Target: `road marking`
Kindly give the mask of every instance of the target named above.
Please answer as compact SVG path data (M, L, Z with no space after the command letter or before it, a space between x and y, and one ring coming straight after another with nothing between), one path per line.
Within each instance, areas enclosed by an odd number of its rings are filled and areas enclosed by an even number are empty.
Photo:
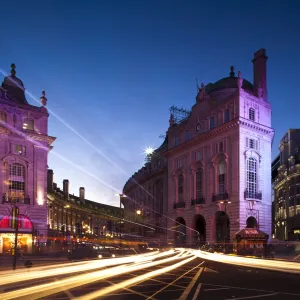
M207 267L205 267L203 271L205 272L218 273L220 273L216 271Z
M199 271L197 273L191 281L190 283L186 289L182 294L179 299L180 300L185 300L188 296L191 291L197 280L201 274L204 268L202 267L200 267ZM200 265L204 263L204 262L200 264Z
M170 286L174 285L173 284L184 276L200 266L205 262L203 262L201 263L195 267L186 272L170 283L168 284L164 287L159 290L148 298L149 299L161 292ZM203 268L200 268L201 271L202 271ZM200 272L199 276L202 273ZM197 279L199 277L198 275ZM196 275L199 273L199 270L198 273ZM181 299L180 297L179 299Z
M220 287L225 287L233 289L237 289L244 290L254 291L270 293L276 293L286 295L296 296L300 296L299 292L298 294L292 293L280 292L265 290L255 289L239 287L234 286L230 286L218 285L205 283L204 285ZM232 300L231 298L230 300Z
M277 295L280 293L272 293L270 294L260 295L254 296L242 297L238 298L234 298L234 300L250 299L256 298L267 297ZM227 298L229 299L224 299L227 300L232 300L232 298Z
M203 291L207 292L205 291L215 291L219 290L230 289L230 288L225 287L223 288L210 289L206 289Z
M123 290L130 292L137 295L141 296L145 298L149 297L148 296L137 291L133 290L129 288L123 288ZM116 284L110 281L106 280L106 282L110 283L112 285L116 285ZM151 299L155 300L154 298Z
M198 286L196 290L192 300L197 300L197 298L200 292L201 287L201 283L199 284L198 285Z
M61 292L66 294L67 295L69 299L73 299L75 298L73 294L68 290L66 289L65 291L62 287L58 287L58 288ZM59 280L55 278L54 277L54 281L58 282Z

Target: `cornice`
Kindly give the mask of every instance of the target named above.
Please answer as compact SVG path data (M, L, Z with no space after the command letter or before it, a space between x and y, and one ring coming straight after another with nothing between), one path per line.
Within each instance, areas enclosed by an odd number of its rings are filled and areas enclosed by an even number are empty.
M28 133L26 133L27 137L33 140L47 142L49 146L50 145L55 141L56 137L54 137L42 134Z
M244 90L243 90L240 95L244 97L244 99L250 101L254 102L259 105L263 106L263 107L271 109L271 105L270 103L265 101L261 98L259 98L254 95L250 94Z
M257 131L268 135L271 137L275 136L274 135L274 129L260 124L254 122L247 119L241 118L239 118L238 123L241 127L246 128L253 130L253 129Z

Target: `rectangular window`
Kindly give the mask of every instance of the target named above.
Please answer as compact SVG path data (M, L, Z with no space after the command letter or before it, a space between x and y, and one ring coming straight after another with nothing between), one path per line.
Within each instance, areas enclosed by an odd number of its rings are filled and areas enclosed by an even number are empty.
M225 173L223 174L218 175L219 177L219 194L224 194L225 192Z
M249 120L254 121L255 121L255 110L252 108L250 108L249 111Z
M180 144L180 141L178 136L175 136L174 139L174 145L177 146Z
M26 147L22 145L18 144L14 144L13 147L13 153L17 155L26 155ZM11 151L11 146L12 146L10 143L10 153Z
M230 118L230 113L228 109L226 110L225 111L224 116L224 120L225 124L227 122L229 122Z
M203 194L202 181L202 169L199 169L196 173L196 199L198 199L202 198Z
M179 175L178 178L178 198L179 202L182 202L183 200L183 185L184 181L183 179L183 175Z
M195 153L195 161L200 161L202 159L201 152L202 151L198 151L196 152Z
M177 164L176 162L177 168L182 168L183 166L183 158L179 158L178 160L177 158Z
M210 120L210 129L213 129L215 126L215 122L214 117L211 117Z
M255 140L251 139L249 141L249 147L253 149L254 149L255 146L254 141Z
M29 118L25 118L23 124L23 129L32 130L34 130L34 120Z
M223 152L224 151L224 147L223 142L220 142L219 145L219 152Z

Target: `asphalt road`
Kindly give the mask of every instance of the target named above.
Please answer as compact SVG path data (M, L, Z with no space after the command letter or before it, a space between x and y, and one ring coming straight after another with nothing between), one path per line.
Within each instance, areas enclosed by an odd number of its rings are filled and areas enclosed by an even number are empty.
M82 299L94 292L103 291L109 287L113 290L109 293L93 299L127 299L131 300L138 299L194 299L214 299L232 299L236 300L241 299L300 299L300 276L288 274L280 272L260 270L247 267L229 265L217 262L205 261L200 258L196 258L185 264L180 266L173 270L166 271L153 277L153 271L162 270L188 259L183 257L173 262L169 262L119 275L118 272L109 278L96 280L92 283L86 283L70 289L64 288L58 289L52 294L39 299L74 299L78 298ZM17 287L14 285L10 285L3 288L2 293L16 289L24 288L39 284L59 281L72 275L59 275L47 278L41 278L21 284ZM141 276L146 277L136 283L128 284L128 280L133 280ZM20 297L17 299L37 299L32 297L24 298ZM164 258L160 258L155 261L158 261ZM89 275L89 270L85 272ZM119 284L125 284L123 287Z

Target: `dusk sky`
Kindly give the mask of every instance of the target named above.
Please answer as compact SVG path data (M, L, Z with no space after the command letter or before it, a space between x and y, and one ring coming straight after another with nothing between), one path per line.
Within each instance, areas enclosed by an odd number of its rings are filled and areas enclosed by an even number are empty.
M115 194L117 189L120 193L128 178L144 164L143 147L148 146L158 147L163 141L159 136L168 129L169 107L175 105L189 109L195 102L197 80L206 84L228 76L230 65L234 65L236 72L240 70L243 77L251 81L253 77L251 60L255 51L265 47L268 57L268 80L269 100L273 106L272 123L276 133L273 145L273 159L278 152L279 140L288 129L300 127L299 115L300 25L298 1L206 1L171 1L62 1L22 1L1 1L1 44L0 69L9 74L11 63L15 63L18 77L23 80L26 89L38 99L44 89L48 100L47 108L56 114L67 126L53 115L49 119L49 134L57 137L48 164L54 171L55 180L61 188L63 179L70 179L70 192L78 195L79 186L85 187L87 199L118 206L119 201ZM75 130L89 142L84 141L71 130L68 126ZM32 104L38 104L27 95L27 100ZM104 154L113 164L105 159L100 153ZM115 190L105 185L113 186Z

